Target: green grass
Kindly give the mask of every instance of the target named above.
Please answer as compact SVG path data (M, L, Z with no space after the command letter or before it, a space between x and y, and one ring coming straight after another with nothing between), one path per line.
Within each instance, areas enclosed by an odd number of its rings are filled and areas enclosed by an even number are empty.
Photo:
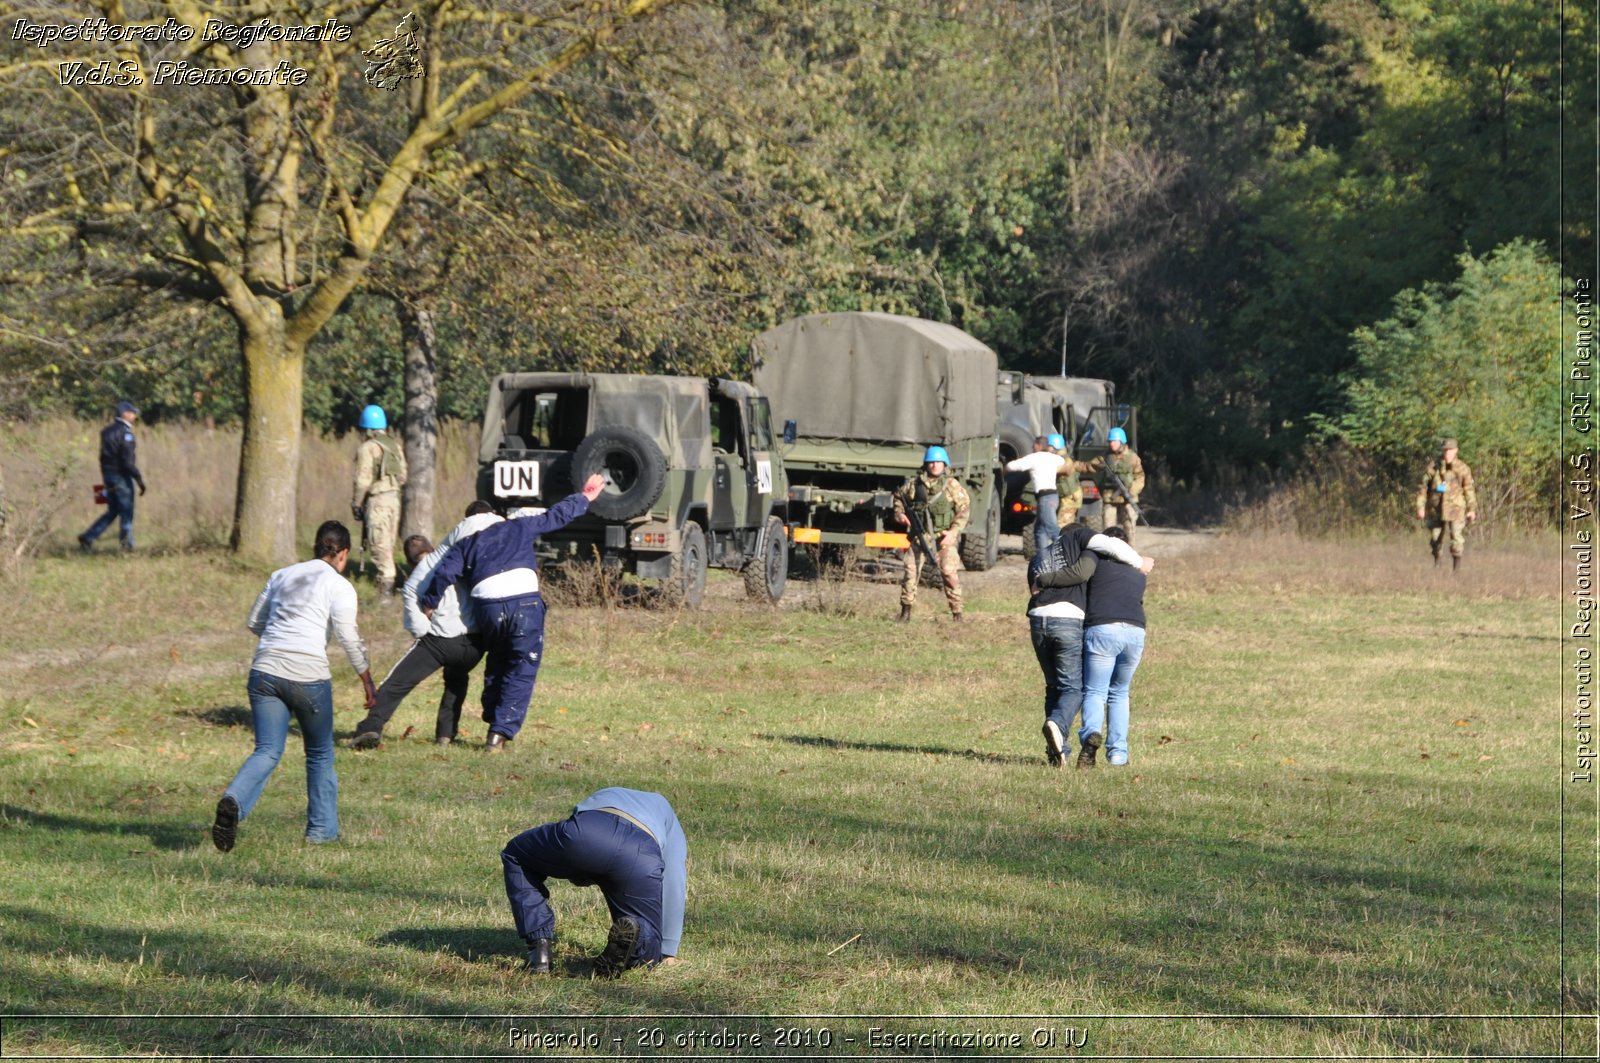
M296 738L232 854L216 853L206 836L214 801L251 747L243 681L253 643L242 622L263 577L214 554L40 559L17 589L0 659L0 986L7 1056L147 1052L192 1054L534 1054L511 1043L509 1027L595 1034L601 1046L577 1054L718 1053L672 1040L724 1029L771 1038L774 1025L830 1030L828 1053L903 1054L867 1045L867 1031L1019 1033L1024 1047L938 1051L1026 1053L1033 1029L1088 1028L1080 1055L1557 1056L1594 1050L1593 1021L1506 1017L1594 1012L1592 885L1569 867L1567 989L1561 987L1559 584L1547 544L1478 555L1461 581L1419 572L1415 547L1222 541L1217 552L1162 563L1151 581L1151 643L1134 685L1133 764L1121 770L1049 772L1040 753L1041 686L1011 569L971 583L969 624L895 624L892 584L827 590L796 583L784 610L751 607L719 576L706 612L555 608L529 726L505 757L430 745L435 683L401 706L383 751L338 754L344 839L331 847L304 844L304 770ZM583 794L612 783L662 791L674 801L691 844L690 895L682 965L604 983L587 976L608 925L598 892L556 884L558 977L525 976L500 881L498 850L518 830L564 815ZM363 626L380 676L404 648L396 613L363 608ZM342 734L359 718L359 689L336 654L335 685ZM769 1022L683 1015L918 1016ZM191 1014L208 1018L15 1018L36 1014ZM638 1029L662 1030L663 1048L640 1049Z

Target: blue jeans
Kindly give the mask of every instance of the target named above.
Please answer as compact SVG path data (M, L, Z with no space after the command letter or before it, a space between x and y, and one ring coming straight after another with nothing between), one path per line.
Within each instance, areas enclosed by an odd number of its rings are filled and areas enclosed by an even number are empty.
M1059 492L1049 491L1036 496L1036 515L1033 528L1036 552L1042 554L1060 534L1057 522L1057 510L1059 503Z
M1032 643L1045 679L1044 717L1057 723L1063 736L1070 733L1071 723L1078 713L1083 699L1083 626L1081 618L1029 616Z
M1129 623L1114 623L1090 627L1084 631L1084 670L1083 723L1079 739L1096 730L1104 736L1107 762L1111 764L1127 764L1130 698L1129 691L1131 680L1142 656L1146 635L1144 628Z
M103 474L108 502L106 511L84 532L82 538L91 543L100 537L116 519L121 518L120 537L121 546L126 549L134 549L134 482L127 476Z
M533 691L542 654L545 606L541 596L535 594L527 597L475 601L473 605L486 649L481 718L495 731L512 740L521 729Z
M633 964L658 962L661 958L660 935L664 862L659 845L649 833L611 813L592 810L580 812L563 821L545 824L522 833L511 840L502 853L505 887L518 933L527 941L555 938L555 918L549 906L548 878L562 878L578 886L599 885L613 920L623 915L633 916L641 932L631 958Z
M305 748L308 803L306 839L315 843L335 840L339 834L337 805L338 783L334 768L332 680L306 683L292 681L251 669L247 683L256 747L224 792L238 802L241 821L248 817L284 753L291 715L299 723Z

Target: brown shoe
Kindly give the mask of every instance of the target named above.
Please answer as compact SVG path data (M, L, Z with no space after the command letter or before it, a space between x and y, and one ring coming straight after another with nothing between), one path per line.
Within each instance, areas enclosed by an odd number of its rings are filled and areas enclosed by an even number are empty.
M1075 768L1094 768L1096 761L1096 752L1101 746L1103 742L1102 735L1098 732L1091 732L1083 741L1075 764Z

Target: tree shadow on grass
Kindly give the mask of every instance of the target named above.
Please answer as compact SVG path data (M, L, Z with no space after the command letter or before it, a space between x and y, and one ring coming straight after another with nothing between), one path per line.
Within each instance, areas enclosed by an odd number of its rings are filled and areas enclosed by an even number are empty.
M19 820L31 826L59 832L81 832L125 836L131 838L146 836L157 849L180 851L201 847L201 837L188 825L150 820L123 820L100 822L86 818L47 813L8 804L0 804L0 820Z
M757 738L770 741L780 741L807 747L868 752L883 752L955 757L986 763L1005 765L1030 765L1043 767L1045 763L1041 757L1030 757L1011 754L989 753L971 749L960 750L938 746L915 746L892 743L855 741L821 736L756 734Z
M249 727L252 722L251 710L246 706L234 705L227 705L206 709L182 710L180 714L196 719L207 725L222 727Z

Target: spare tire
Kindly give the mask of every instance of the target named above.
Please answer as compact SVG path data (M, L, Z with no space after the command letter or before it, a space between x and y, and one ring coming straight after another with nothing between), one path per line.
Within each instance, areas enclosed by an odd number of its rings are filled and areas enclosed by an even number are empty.
M640 430L624 425L599 426L580 443L572 455L572 482L579 489L590 476L600 474L606 477L607 485L590 504L589 511L606 520L628 520L645 514L662 494L666 481L667 466L665 457L653 439Z

